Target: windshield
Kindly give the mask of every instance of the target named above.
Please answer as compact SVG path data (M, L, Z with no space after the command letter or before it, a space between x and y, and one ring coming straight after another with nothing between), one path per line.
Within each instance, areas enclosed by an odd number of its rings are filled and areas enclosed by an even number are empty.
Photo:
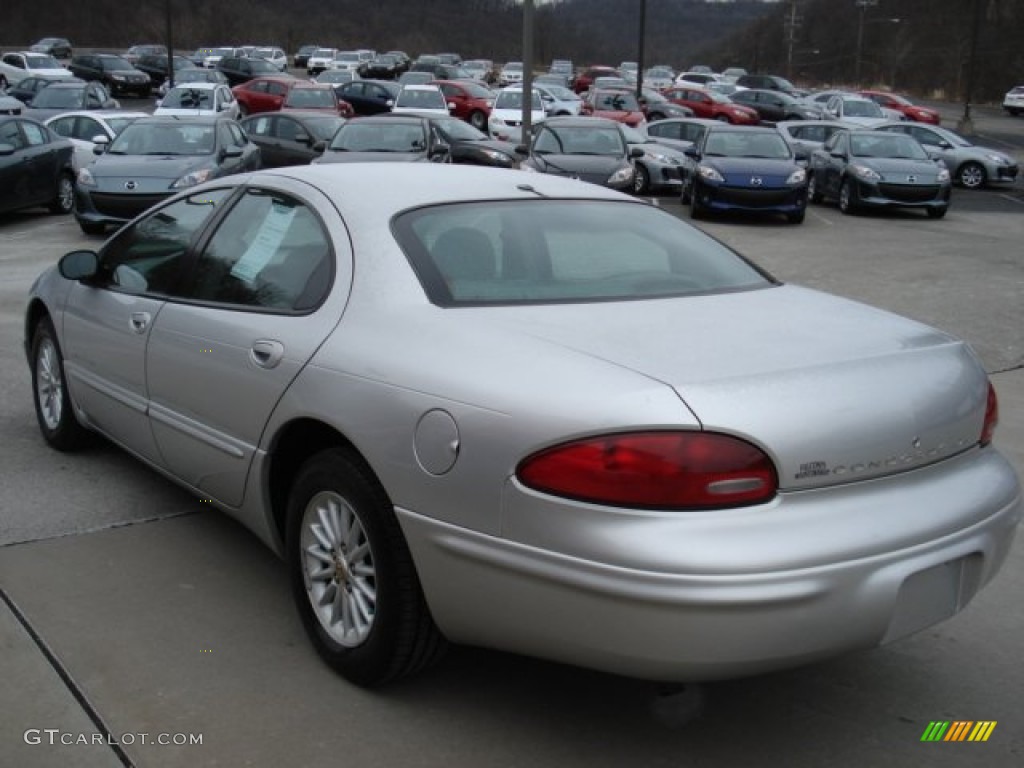
M533 150L535 154L562 154L608 156L622 156L626 153L622 137L617 126L561 125L556 127L546 126L539 134L534 144Z
M227 57L231 57L234 53L234 49L225 47L223 48L216 48L212 50L212 55L216 56Z
M508 71L523 71L523 66L521 62L510 62L505 65L504 69Z
M459 85L470 94L473 98L494 99L494 94L491 90L484 86L476 83L468 82L463 82Z
M446 104L443 96L439 89L431 88L424 90L404 88L399 93L395 101L395 107L418 109L446 109Z
M345 121L339 117L334 117L326 116L307 118L302 122L317 139L330 140Z
M850 139L851 147L851 154L858 157L879 158L894 158L928 160L928 154L918 142L910 137L897 135L853 134Z
M217 78L216 70L209 70L189 69L176 73L176 80L181 84L195 82L216 82Z
M257 48L252 55L259 58L274 58L275 54L274 49L268 48Z
M747 157L773 159L787 159L791 157L789 147L779 134L759 131L712 131L707 138L704 150L705 156L740 157Z
M563 86L554 84L545 86L548 93L552 95L555 99L563 101L579 101L580 97L571 90Z
M213 110L213 91L209 89L180 88L176 87L168 92L161 103L161 108L166 108L198 110Z
M82 104L84 88L59 88L50 86L43 89L34 97L31 107L36 108L76 108Z
M26 56L25 60L28 69L59 69L63 67L56 59L50 56Z
M335 51L332 49L325 49L321 48L316 50L313 54L311 58L328 58L333 59L335 56Z
M771 280L727 248L662 209L629 201L566 200L518 200L494 202L451 204L413 210L396 217L395 234L430 300L440 306L563 303L679 297L770 287Z
M118 118L107 118L106 123L114 133L116 135L120 133L132 122L138 118L136 117L120 117Z
M523 108L524 96L523 91L502 91L497 94L494 106L494 109L520 110ZM538 111L543 109L541 99L538 92L533 92L531 111Z
M386 123L382 121L364 122L356 120L349 122L342 126L331 143L330 150L335 151L370 152L393 152L397 153L422 152L426 147L426 138L423 128L418 122L390 121Z
M594 102L595 109L607 111L636 111L640 109L634 93L624 92L613 92L611 93L599 93L595 95Z
M645 74L645 78L672 79L673 77L671 71L661 68L654 68L648 70Z
M487 135L483 133L464 121L457 119L441 119L437 124L444 133L452 140L470 141L479 141L488 139Z
M880 106L871 100L849 100L844 103L844 108L843 112L844 116L865 117L883 117Z
M101 59L102 68L107 71L130 70L134 67L125 59L118 57L106 58Z
M336 61L351 62L359 62L360 58L359 54L355 52L341 52L336 55L335 59ZM322 55L327 56L331 55L330 52L325 51Z
M296 108L324 108L337 109L337 102L333 89L327 88L303 88L297 87L291 89L284 103L289 107Z
M107 154L120 155L208 155L213 153L215 146L215 131L213 125L158 123L142 123L136 122L127 126L110 144Z
M327 70L317 77L317 82L326 83L340 83L351 82L354 78L354 73L350 70Z
M627 143L634 144L646 143L648 140L647 136L642 132L630 126L623 124L619 127Z

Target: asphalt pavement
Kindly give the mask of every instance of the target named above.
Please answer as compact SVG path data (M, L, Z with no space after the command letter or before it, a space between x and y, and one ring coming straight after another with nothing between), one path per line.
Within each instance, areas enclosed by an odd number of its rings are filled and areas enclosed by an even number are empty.
M913 766L1009 768L1024 765L1024 666L1020 661L1024 624L1024 540L1019 537L1000 576L954 619L886 647L803 668L748 679L669 688L486 650L455 647L440 665L411 680L373 693L336 678L315 656L292 607L284 566L247 531L107 444L78 455L56 454L43 444L35 424L27 366L21 346L24 298L33 277L65 252L102 242L82 235L72 219L32 212L0 217L0 608L0 765L21 768L80 766L362 766L388 768L449 766L585 768L723 766ZM939 222L914 212L845 217L832 206L814 206L800 228L772 219L712 219L699 225L783 279L855 298L929 322L969 340L992 377L1000 397L1001 421L995 442L1024 475L1024 183L1009 188L955 193L953 209ZM920 738L931 721L996 721L986 743L923 743ZM1024 161L1024 119L1000 124L993 113L994 132L1003 130ZM687 211L667 197L658 203L681 216Z

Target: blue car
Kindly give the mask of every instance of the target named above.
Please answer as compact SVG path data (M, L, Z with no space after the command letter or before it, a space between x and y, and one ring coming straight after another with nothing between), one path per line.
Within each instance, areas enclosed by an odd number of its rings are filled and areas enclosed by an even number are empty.
M683 203L690 205L691 217L697 219L711 212L771 212L784 214L791 223L798 224L804 221L807 202L807 171L801 164L807 158L799 157L773 128L722 125L710 127L699 141L685 152L695 161L692 168L685 169L681 194Z

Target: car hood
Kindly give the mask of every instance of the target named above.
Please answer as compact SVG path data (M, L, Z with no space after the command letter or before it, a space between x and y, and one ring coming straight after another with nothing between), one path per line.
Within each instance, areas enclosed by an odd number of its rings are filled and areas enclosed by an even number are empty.
M152 113L156 116L215 116L221 113L211 109L196 109L174 108L169 108L159 107Z
M745 185L750 182L750 178L755 176L761 178L763 183L783 183L794 172L800 169L792 159L747 158L743 157L712 157L706 156L702 159L701 164L713 167L725 178L727 183L739 183Z
M157 155L147 156L102 154L89 168L98 185L104 188L111 185L119 187L123 182L149 180L174 180L193 170L210 166L214 155Z
M871 307L799 287L784 285L750 291L679 299L459 310L457 320L467 331L452 330L452 341L464 334L483 334L502 350L524 350L525 359L538 355L537 341L605 362L616 370L628 369L673 388L704 429L737 435L761 446L775 461L782 489L804 489L878 477L923 466L971 448L980 440L988 388L987 377L968 346L942 332Z
M321 163L382 162L407 162L424 161L428 159L425 153L419 152L352 152L327 151L315 161Z
M938 174L946 169L945 164L941 165L931 160L916 160L904 158L872 158L854 157L852 161L870 168L879 173L885 181L893 181L897 180L905 182L908 175L912 175L916 177L918 183L925 183L932 184L936 183Z
M108 71L107 74L114 76L120 76L135 79L140 79L144 78L148 80L149 76L143 71L135 69L119 69L121 70Z
M43 69L37 69L27 70L28 74L25 76L40 77L44 77L53 79L64 78L69 78L73 76L71 72L65 68L45 68Z

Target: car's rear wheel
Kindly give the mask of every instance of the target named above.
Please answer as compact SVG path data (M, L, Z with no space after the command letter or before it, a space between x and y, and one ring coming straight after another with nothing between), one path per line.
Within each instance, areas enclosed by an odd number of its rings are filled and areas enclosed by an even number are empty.
M485 132L487 125L487 117L482 111L476 110L471 113L469 117L469 123L478 130Z
M57 181L55 197L48 206L51 213L62 215L67 215L73 210L74 202L74 184L71 175L67 173L62 173Z
M650 174L644 166L639 163L635 165L633 190L636 195L647 194L650 190L651 185L650 180Z
M103 235L105 232L105 225L100 222L96 222L83 219L79 219L78 223L82 232L88 235Z
M852 184L848 179L844 179L841 184L838 197L838 206L840 211L845 214L852 214L856 212L857 205L855 199L855 195Z
M89 433L77 420L74 414L64 372L62 355L52 323L47 316L37 323L33 334L31 350L34 402L37 419L42 435L49 445L60 451L70 451L81 447L88 441Z
M976 162L966 162L957 171L956 178L959 183L964 187L968 189L977 189L982 187L986 183L987 175L985 168L980 164Z
M929 218L936 219L941 219L946 215L947 209L946 207L942 207L934 206L926 209Z
M705 212L703 207L699 200L699 194L697 188L691 188L690 195L690 214L692 219L700 219L704 217Z
M350 452L336 447L315 455L303 466L294 483L288 500L286 542L293 595L305 628L320 656L336 671L355 684L366 686L378 685L412 673L438 659L446 642L430 616L410 553L387 494L366 466Z
M787 221L792 224L801 224L805 220L806 210L802 210L800 211L786 214Z

